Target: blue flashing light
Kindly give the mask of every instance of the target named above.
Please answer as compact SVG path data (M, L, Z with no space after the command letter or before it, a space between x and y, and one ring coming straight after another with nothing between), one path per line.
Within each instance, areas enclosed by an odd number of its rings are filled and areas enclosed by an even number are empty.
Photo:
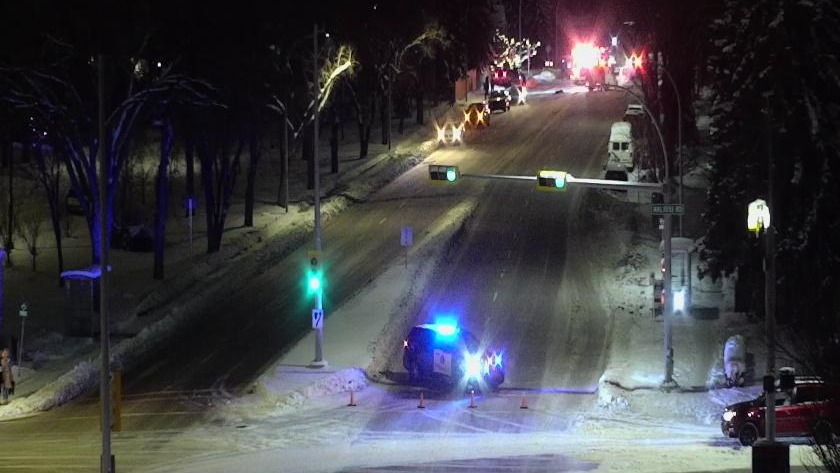
M451 336L455 334L458 330L455 325L447 324L435 324L434 329L437 334L445 336Z
M440 337L445 339L452 338L460 331L456 318L447 316L448 317L437 317L434 323L429 325L432 330Z

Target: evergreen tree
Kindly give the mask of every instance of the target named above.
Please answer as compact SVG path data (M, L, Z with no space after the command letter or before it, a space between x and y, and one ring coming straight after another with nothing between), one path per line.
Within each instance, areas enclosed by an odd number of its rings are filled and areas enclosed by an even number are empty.
M840 266L840 189L837 182L840 175L840 137L836 125L840 116L840 109L835 98L840 96L840 65L835 54L840 44L840 13L831 0L798 1L788 0L729 0L711 27L712 39L709 63L715 95L712 118L715 161L712 183L708 196L709 210L704 217L708 225L702 253L707 273L716 276L736 271L760 272L760 253L749 249L757 247L745 230L747 204L752 200L768 197L768 162L774 163L773 196L773 225L777 231L777 318L800 332L818 336L822 347L836 345L840 305L837 300ZM758 295L762 289L760 284L752 290Z

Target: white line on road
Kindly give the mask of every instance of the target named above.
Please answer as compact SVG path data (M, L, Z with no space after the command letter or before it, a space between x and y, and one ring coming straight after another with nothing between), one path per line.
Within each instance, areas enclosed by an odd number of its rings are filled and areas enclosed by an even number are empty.
M383 218L379 221L379 225L380 225L386 221L387 219L387 217L384 218Z
M498 294L498 291L494 291L493 300L493 302L495 302L497 298Z

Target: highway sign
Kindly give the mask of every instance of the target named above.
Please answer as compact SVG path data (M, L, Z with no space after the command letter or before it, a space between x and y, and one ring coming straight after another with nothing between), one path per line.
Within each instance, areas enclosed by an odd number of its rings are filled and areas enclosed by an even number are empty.
M652 204L652 214L657 215L684 215L684 204L661 204Z

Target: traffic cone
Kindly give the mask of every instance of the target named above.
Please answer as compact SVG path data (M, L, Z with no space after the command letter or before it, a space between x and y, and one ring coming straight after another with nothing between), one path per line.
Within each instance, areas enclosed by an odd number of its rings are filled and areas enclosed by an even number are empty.
M422 391L421 391L419 399L419 403L416 408L423 409L425 408L424 399L424 395Z
M527 400L526 396L524 395L523 394L521 402L520 409L528 409Z
M475 400L474 390L471 390L470 397L470 404L467 406L470 408L476 408L477 406Z
M350 393L350 400L347 406L349 407L353 407L357 406L354 399L354 392L351 388Z

